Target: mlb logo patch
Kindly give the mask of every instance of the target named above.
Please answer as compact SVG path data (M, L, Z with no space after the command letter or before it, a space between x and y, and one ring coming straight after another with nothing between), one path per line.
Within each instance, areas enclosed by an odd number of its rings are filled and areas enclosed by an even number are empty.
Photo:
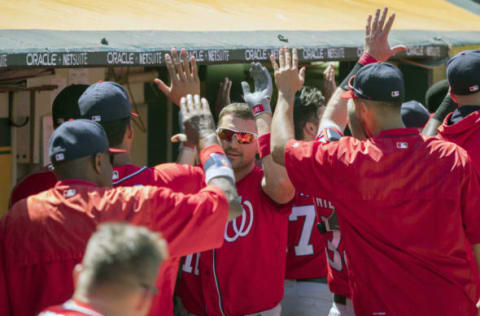
M60 153L55 155L55 160L58 161L62 161L66 158L65 157L63 153Z
M63 195L66 199L67 198L73 197L76 193L76 190L74 189L67 189L69 190L65 190L63 193Z
M400 94L400 92L395 90L396 91L392 91L391 93L392 97L398 97Z
M478 91L480 89L479 86L480 85L476 85L469 87L469 91L472 92Z
M259 104L253 107L253 113L256 114L260 113L265 111L263 105L261 104Z
M397 142L396 145L397 149L407 149L408 147L408 143L406 142Z
M99 122L101 121L101 116L99 115L95 116L92 116L91 119L92 121Z
M114 170L112 176L112 180L118 180L119 178L119 174L117 170Z

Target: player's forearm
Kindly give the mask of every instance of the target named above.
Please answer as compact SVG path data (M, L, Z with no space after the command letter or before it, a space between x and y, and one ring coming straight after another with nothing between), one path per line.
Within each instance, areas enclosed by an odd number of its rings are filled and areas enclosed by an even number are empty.
M437 134L437 130L442 124L442 122L435 118L433 116L427 123L423 129L422 132L423 135L428 136L434 136Z
M242 208L240 200L237 194L236 187L235 183L229 178L225 177L217 177L210 180L208 184L214 185L220 188L224 192L228 202L229 207L228 216L229 221L237 217L238 216L242 215Z
M274 162L283 166L285 165L284 156L285 148L289 140L294 138L293 107L295 93L285 94L279 91L278 99L271 126L271 153Z
M336 89L333 95L330 99L327 105L320 124L319 127L320 130L331 125L331 121L338 126L343 132L348 121L347 115L348 111L348 100L341 98L341 94L346 91L340 87Z
M176 162L179 164L196 166L195 165L197 153L196 149L186 146L180 146L178 156Z

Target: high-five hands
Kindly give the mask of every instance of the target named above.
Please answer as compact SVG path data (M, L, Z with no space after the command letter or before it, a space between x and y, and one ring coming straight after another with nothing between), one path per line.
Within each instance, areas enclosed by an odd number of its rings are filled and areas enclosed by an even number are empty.
M181 49L180 54L182 58L181 62L175 47L171 51L171 56L168 54L165 55L165 61L170 80L170 86L167 86L163 81L158 78L154 80L160 90L175 104L180 105L180 99L188 94L193 95L200 95L200 82L195 58L192 56L189 62L187 52L185 49Z
M250 107L252 111L255 116L259 115L263 113L272 113L270 105L270 102L273 90L272 81L271 77L267 69L259 63L252 63L250 70L250 72L254 80L254 87L255 91L253 93L250 91L250 87L248 83L244 81L241 82L242 87L243 91L243 97L245 101Z
M364 48L366 53L377 60L379 62L385 62L391 57L400 52L407 50L407 47L403 45L398 45L391 48L388 40L388 36L395 19L395 14L393 14L389 17L387 22L385 23L388 11L388 8L385 7L380 18L380 9L377 9L372 24L372 16L368 15L365 36L365 43Z
M293 49L291 53L287 47L279 50L279 63L278 65L273 55L270 56L271 63L274 70L275 83L276 83L279 94L289 98L294 98L295 94L303 85L305 81L305 67L302 67L299 71L298 66L298 57L297 50Z

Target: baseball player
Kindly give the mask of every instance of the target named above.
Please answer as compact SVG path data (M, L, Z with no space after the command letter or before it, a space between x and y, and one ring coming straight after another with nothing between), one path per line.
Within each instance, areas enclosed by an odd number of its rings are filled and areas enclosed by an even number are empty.
M198 251L203 251L221 246L227 217L233 219L242 212L234 184L234 174L215 136L213 120L206 100L188 95L182 102L182 110L185 124L199 148L208 186L195 194L178 193L164 187L141 186L125 188L111 188L112 178L111 154L122 152L121 149L109 150L107 137L101 125L89 120L78 120L62 124L52 135L49 145L49 152L56 175L60 180L54 188L18 202L0 222L0 246L2 274L6 284L0 285L0 290L5 288L9 295L0 297L1 315L33 315L48 306L61 303L68 299L74 290L70 277L74 267L81 259L87 241L97 224L106 221L128 221L133 224L146 226L154 231L161 231L168 244L170 256L179 257Z
M55 98L52 107L52 117L54 130L60 125L67 120L80 118L80 115L78 107L78 100L82 93L87 89L88 85L70 85L63 89ZM53 187L57 181L57 179L52 171L47 168L49 167L44 167L38 172L30 174L19 182L12 191L10 198L10 206L11 206L22 199L49 189Z
M329 102L321 122L322 138L320 142L305 142L294 140L292 111L294 94L304 82L305 69L298 70L298 59L296 49L292 54L285 48L279 53L280 65L271 57L279 94L277 106L272 125L272 153L276 162L285 164L289 177L297 190L316 196L327 193L335 202L335 207L348 255L349 275L354 307L356 315L476 315L478 311L475 306L478 296L466 245L467 238L472 244L476 254L480 256L480 212L480 180L466 152L455 144L421 136L418 130L405 128L401 118L400 109L405 92L402 74L395 66L384 62L369 64L360 68L349 82L350 89L341 96L350 99L350 116L356 116L368 139L362 141L351 137L340 137L348 107L345 102ZM383 28L384 18L374 20L372 29ZM394 17L390 17L385 27L390 29ZM394 53L387 44L385 52Z
M100 225L99 229L94 233L88 242L82 262L75 267L74 274L75 291L73 297L61 305L50 307L43 311L39 316L91 316L114 315L134 315L145 316L148 312L156 290L154 282L160 265L168 256L166 241L161 238L156 234L143 227L119 223L109 223Z
M217 135L234 169L237 189L241 198L244 211L242 216L227 225L224 235L225 242L221 248L185 257L182 267L182 274L177 293L187 311L195 315L226 315L230 316L251 315L280 315L285 273L288 218L291 207L287 203L293 199L295 192L283 168L273 162L269 152L271 111L270 104L272 89L271 77L266 69L259 64L252 64L251 73L255 83L255 92L251 92L247 82L242 83L246 104L233 103L223 108L219 116ZM264 169L257 168L255 161L257 145Z
M202 168L172 163L161 164L151 168L144 166L138 166L131 163L130 153L134 136L131 118L131 106L127 93L123 87L113 82L101 82L93 85L88 88L79 100L80 114L85 118L97 121L103 126L109 139L110 146L125 149L125 153L115 154L113 162L113 186L122 186L149 185L169 188L174 191L189 194L196 193L205 186L205 176ZM150 315L173 315L173 295L178 269L180 257L172 255L162 266L157 285L160 290L159 294L155 296ZM193 88L200 85L197 72L195 60L192 56L191 65L187 59L185 49L181 52L183 59L182 65L187 66L178 74L175 67L181 62L177 53L174 48L171 55L166 55L166 63L172 78L180 75L185 76L186 80L178 83L171 79L172 85L171 94L175 94L180 89L185 93L195 93L198 89L182 89L190 83Z
M317 228L318 219L315 210L313 198L308 195L297 191L289 219L285 290L285 294L282 303L282 315L327 315L332 303L331 294L327 285L327 266L325 253L326 239ZM295 138L300 140L311 141L315 139L321 117L325 108L325 99L320 91L313 87L302 87L295 97L294 110Z

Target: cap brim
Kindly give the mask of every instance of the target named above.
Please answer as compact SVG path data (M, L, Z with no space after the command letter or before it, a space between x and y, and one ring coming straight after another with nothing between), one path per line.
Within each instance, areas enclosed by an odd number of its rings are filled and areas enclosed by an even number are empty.
M110 153L116 154L121 153L125 153L128 151L121 149L113 148L109 148L108 151Z
M340 97L344 99L350 99L355 97L354 94L353 90L350 90L343 92Z
M136 113L131 112L131 114L130 112L131 117L136 117L140 116Z

